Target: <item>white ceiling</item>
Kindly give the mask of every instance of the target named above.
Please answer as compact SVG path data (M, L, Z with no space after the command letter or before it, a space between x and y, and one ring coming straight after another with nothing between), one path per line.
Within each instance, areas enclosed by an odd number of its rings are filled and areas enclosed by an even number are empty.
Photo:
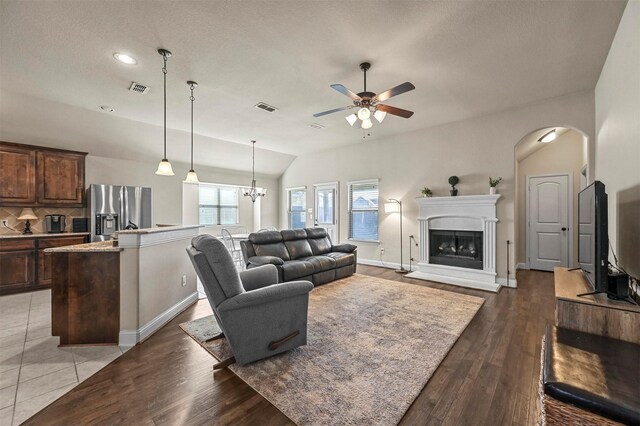
M348 127L344 112L316 119L311 114L351 103L328 85L340 82L355 92L362 91L362 74L357 65L365 59L373 63L368 76L368 89L377 93L408 80L417 88L385 103L416 112L409 120L389 116L382 125L373 124L371 138L383 138L505 109L530 102L595 87L626 2L622 1L437 1L251 1L2 1L0 87L6 90L95 112L100 104L116 108L112 115L157 126L162 126L162 58L155 52L159 46L174 52L168 63L168 126L173 129L189 131L188 79L197 80L195 132L217 140L246 144L257 138L260 148L295 155L362 141L362 131ZM127 52L139 61L134 67L115 62L113 52ZM127 91L132 80L152 86L151 92L143 96ZM272 115L252 107L260 100L280 108ZM307 126L315 121L327 127L321 131ZM188 160L188 151L178 154L180 161ZM114 117L99 111L105 121Z

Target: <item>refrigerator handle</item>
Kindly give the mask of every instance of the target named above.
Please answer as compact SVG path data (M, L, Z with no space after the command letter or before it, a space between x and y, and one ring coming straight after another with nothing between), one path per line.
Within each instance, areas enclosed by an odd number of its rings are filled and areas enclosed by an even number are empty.
M120 215L118 227L118 230L124 230L127 222L127 209L126 205L127 201L127 193L126 186L122 186L120 189Z

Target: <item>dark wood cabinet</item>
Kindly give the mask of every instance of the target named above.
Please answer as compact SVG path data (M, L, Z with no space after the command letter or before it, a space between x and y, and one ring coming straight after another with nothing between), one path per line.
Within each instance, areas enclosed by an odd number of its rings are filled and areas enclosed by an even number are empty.
M69 153L64 153L48 151L39 151L37 154L37 202L41 205L58 205L83 206L84 194L84 163L85 159L84 155Z
M50 237L16 238L0 239L0 295L44 289L50 287L52 279L52 258L50 254L43 251L47 248L86 243L87 236L72 235L74 236Z
M38 241L38 254L37 258L38 264L38 275L37 284L40 286L47 286L51 284L52 274L52 254L44 252L46 248L66 246L70 245L81 244L85 242L85 237L57 237L53 238L40 238Z
M36 207L84 207L85 165L86 153L62 150L4 142L0 142L0 206Z
M35 252L31 250L27 251L22 251L0 252L0 286L0 294L10 293L18 291L24 288L30 288L34 286L34 274Z
M36 152L30 149L10 146L4 146L0 143L0 205L33 205L36 201L36 193L35 182Z

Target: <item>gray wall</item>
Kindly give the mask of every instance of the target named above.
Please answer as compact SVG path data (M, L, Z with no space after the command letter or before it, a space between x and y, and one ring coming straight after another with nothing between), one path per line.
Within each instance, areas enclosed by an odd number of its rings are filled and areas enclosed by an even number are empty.
M630 1L627 5L595 91L597 141L596 152L596 178L604 182L608 195L609 237L623 267L633 276L640 277L640 122L638 118L640 113L640 24L640 1Z

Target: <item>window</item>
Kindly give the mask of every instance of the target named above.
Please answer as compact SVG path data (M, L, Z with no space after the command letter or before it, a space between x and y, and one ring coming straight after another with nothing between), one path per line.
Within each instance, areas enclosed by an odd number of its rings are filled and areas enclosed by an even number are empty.
M349 201L349 239L364 241L378 241L378 205L379 201L378 180L372 180L353 182L348 183Z
M306 220L306 187L302 187L300 188L293 188L288 190L288 223L290 229L300 229L305 228Z
M224 186L208 184L199 184L199 224L207 226L222 225L235 225L239 223L238 208L238 197L239 187Z

